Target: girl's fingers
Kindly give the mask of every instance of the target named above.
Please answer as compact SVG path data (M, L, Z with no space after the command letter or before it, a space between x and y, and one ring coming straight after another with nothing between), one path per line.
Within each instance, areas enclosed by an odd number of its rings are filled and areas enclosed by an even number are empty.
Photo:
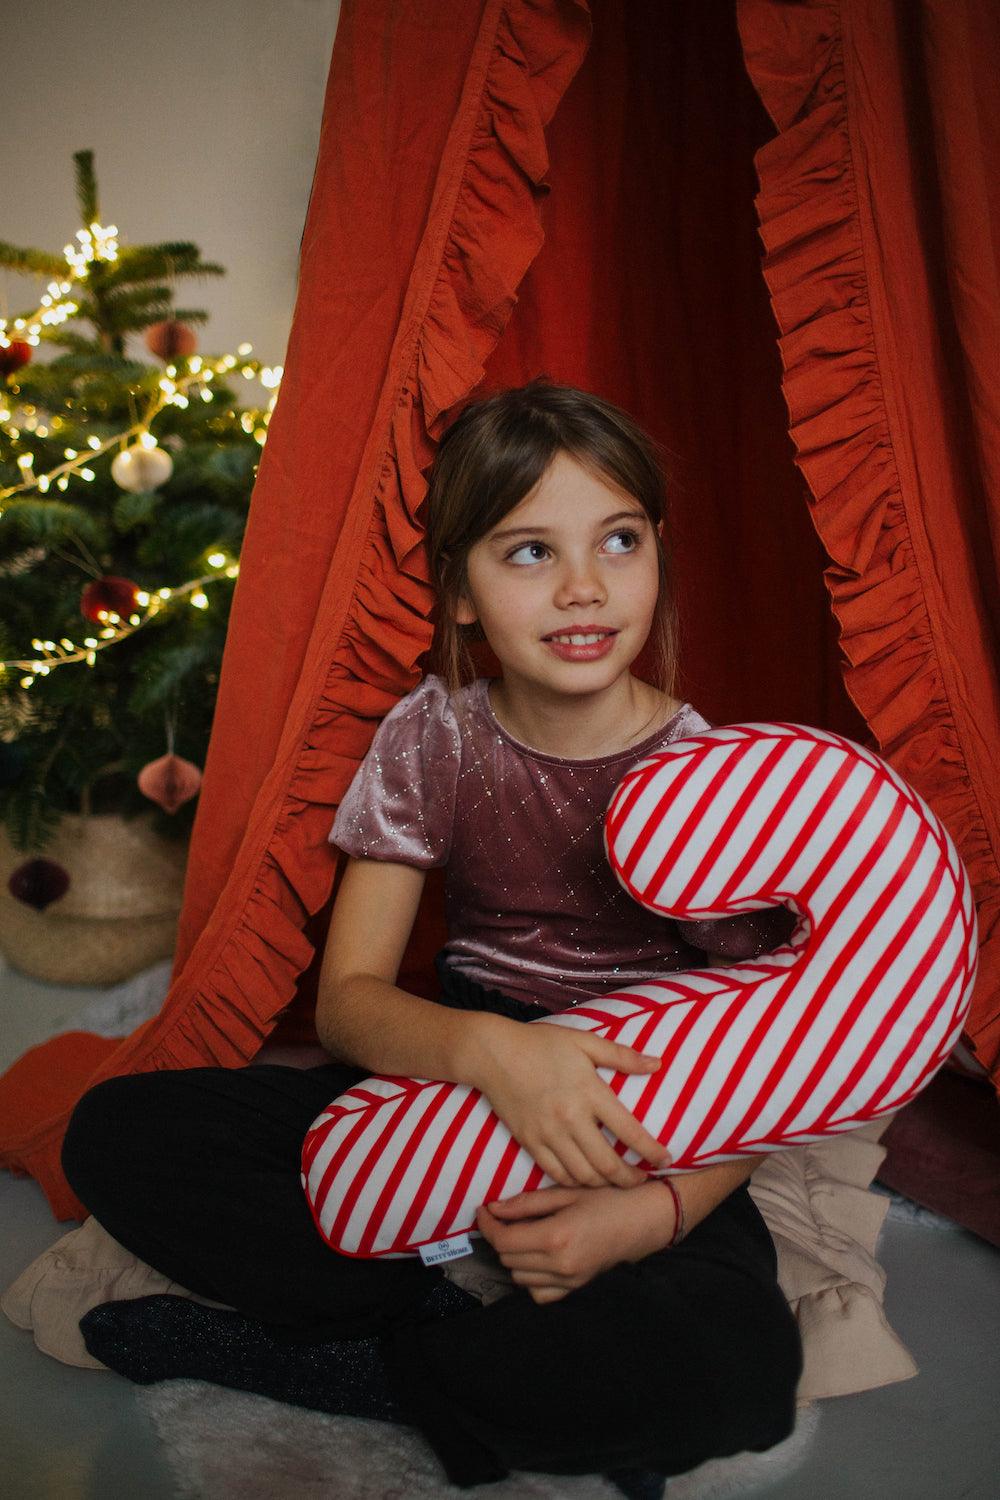
M579 1187L589 1187L604 1186L606 1180L599 1167L593 1162L592 1157L597 1152L591 1150L592 1139L599 1139L591 1133L585 1140L575 1137L566 1137L558 1142L558 1151L563 1164L574 1180L575 1185Z
M617 1154L600 1129L600 1121L594 1118L585 1139L577 1138L577 1142L586 1153L591 1170L596 1175L585 1184L591 1186L609 1185L623 1187L633 1187L646 1178L638 1168L628 1164Z
M495 1223L497 1243L494 1247L505 1265L517 1264L518 1268L538 1271L551 1270L549 1263L550 1255L540 1242L547 1238L548 1232L544 1224L536 1220L522 1220L501 1223L497 1218Z
M611 1132L653 1166L664 1166L672 1159L662 1144L612 1095L614 1106L603 1116L603 1122Z
M548 1287L529 1288L529 1294L536 1303L550 1303L564 1298L573 1288L565 1286L552 1286Z
M530 1152L533 1159L540 1168L559 1185L566 1187L576 1186L571 1175L565 1169L562 1163L548 1147L539 1146L536 1150Z
M599 1065L630 1073L655 1073L662 1065L662 1058L651 1057L623 1044L610 1042L604 1039L594 1039L599 1050L597 1060Z
M528 1274L543 1276L551 1281L555 1277L544 1254L537 1249L533 1250L513 1251L504 1249L501 1259L504 1265L513 1272L517 1271L519 1275Z
M554 1187L523 1193L506 1200L500 1200L483 1205L496 1216L511 1219L538 1216L556 1211L560 1207L575 1200L577 1189Z

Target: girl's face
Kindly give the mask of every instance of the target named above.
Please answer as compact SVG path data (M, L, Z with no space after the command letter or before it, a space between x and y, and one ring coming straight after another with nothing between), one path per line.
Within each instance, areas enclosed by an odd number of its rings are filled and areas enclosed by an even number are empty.
M659 590L658 537L640 502L587 471L564 451L557 454L534 490L470 549L467 560L468 588L456 611L457 624L479 623L502 667L506 682L561 695L583 695L603 691L625 675L650 633Z

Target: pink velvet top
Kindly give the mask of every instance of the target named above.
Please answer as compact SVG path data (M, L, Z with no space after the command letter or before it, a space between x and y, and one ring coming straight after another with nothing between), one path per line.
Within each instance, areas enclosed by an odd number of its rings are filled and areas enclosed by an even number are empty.
M450 696L442 680L431 674L385 717L336 814L329 840L349 855L428 868L446 866L447 962L473 981L554 1011L630 983L704 965L704 950L736 958L756 956L782 939L791 924L768 920L788 913L757 913L720 921L679 924L646 911L621 888L606 861L602 840L603 818L613 790L628 768L657 747L709 726L688 703L645 740L615 754L588 760L570 760L544 754L518 742L500 725L491 708L485 678Z

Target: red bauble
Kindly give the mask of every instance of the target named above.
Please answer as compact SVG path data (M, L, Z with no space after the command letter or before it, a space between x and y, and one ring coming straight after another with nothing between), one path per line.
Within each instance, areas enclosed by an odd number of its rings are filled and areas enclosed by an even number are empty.
M138 608L137 596L140 591L139 586L127 578L111 576L105 576L87 585L82 592L80 606L82 615L93 623L104 624L108 621L101 619L101 612L116 613L123 622Z
M202 780L202 772L196 765L174 754L170 753L146 765L140 772L137 779L139 789L168 813L172 814L199 791Z
M171 319L152 325L145 330L144 339L151 352L166 363L195 354L198 346L196 334L189 326L179 321Z
M70 886L70 878L64 867L53 861L37 857L27 861L14 870L8 881L8 889L16 899L40 911L64 895Z
M19 340L13 340L5 347L0 346L0 375L8 376L30 362L32 355L32 348L27 342Z

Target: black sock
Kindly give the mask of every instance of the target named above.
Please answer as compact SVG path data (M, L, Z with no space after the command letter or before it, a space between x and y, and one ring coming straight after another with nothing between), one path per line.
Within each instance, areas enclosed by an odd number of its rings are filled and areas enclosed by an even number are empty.
M272 1339L261 1323L234 1311L209 1307L180 1296L156 1295L101 1304L84 1315L79 1324L87 1350L109 1368L138 1384L148 1384L176 1378L194 1378L320 1411L412 1425L390 1389L381 1356L379 1337L335 1340L324 1343L291 1343ZM654 1471L621 1469L605 1473L629 1500L661 1500L665 1476ZM479 1305L478 1299L444 1278L433 1286L421 1310L438 1317Z
M612 1471L606 1471L604 1476L616 1485L628 1500L662 1500L666 1491L666 1476L659 1471L632 1469L620 1469Z
M321 1411L408 1424L408 1419L390 1389L380 1352L379 1337L334 1340L324 1343L289 1343L272 1339L261 1323L234 1311L209 1307L185 1297L156 1295L98 1305L83 1317L79 1325L88 1351L111 1369L137 1383L146 1384L177 1378L195 1378ZM444 1278L435 1284L420 1310L440 1316L480 1304L476 1298Z

